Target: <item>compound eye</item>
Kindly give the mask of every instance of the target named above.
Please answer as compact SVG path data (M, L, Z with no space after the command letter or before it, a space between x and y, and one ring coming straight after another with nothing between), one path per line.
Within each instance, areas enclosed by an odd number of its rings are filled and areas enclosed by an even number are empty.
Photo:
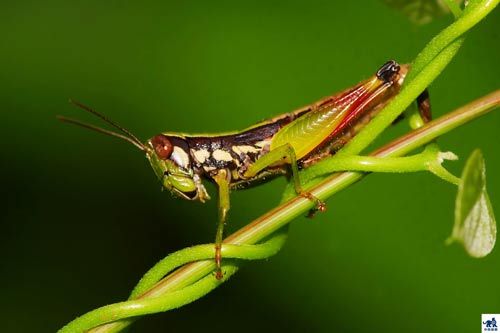
M151 143L155 151L155 152L160 159L165 160L169 158L172 153L173 149L173 146L169 139L165 135L161 135L161 134L156 136L151 139Z

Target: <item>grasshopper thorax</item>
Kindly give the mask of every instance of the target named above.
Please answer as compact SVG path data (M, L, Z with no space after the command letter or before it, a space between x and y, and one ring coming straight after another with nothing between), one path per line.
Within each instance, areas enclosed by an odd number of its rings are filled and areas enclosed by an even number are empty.
M185 140L179 137L160 134L155 136L147 142L148 148L147 157L155 173L160 180L163 187L179 197L189 200L199 200L203 202L209 198L205 188L201 182L199 175L193 171L188 145Z

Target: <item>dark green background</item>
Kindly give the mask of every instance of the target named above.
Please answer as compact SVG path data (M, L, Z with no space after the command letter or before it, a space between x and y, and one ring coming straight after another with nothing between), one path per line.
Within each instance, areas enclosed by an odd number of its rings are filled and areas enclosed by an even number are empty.
M69 97L78 99L109 115L144 139L164 130L190 132L233 130L293 109L348 86L372 74L385 60L411 61L430 38L452 21L448 16L423 27L412 26L402 15L376 1L268 2L237 3L144 1L129 5L118 1L48 1L2 3L0 10L0 63L2 199L0 287L2 332L53 332L71 319L98 306L125 299L141 274L166 254L189 245L211 242L215 231L216 201L204 205L175 199L161 189L142 154L128 144L56 122L56 113L96 121L66 103ZM500 313L500 255L498 249L482 261L469 258L461 247L443 245L452 228L456 188L426 173L406 175L373 175L329 200L329 211L311 220L301 218L292 224L289 241L279 255L267 261L248 263L231 281L201 300L178 310L141 319L134 327L135 332L223 331L426 332L478 332L481 313ZM498 9L471 32L459 54L430 88L436 117L499 87L499 14ZM500 215L499 111L440 138L443 149L455 151L462 159L448 166L458 174L468 154L476 147L481 147L487 160L489 190L494 208ZM277 204L285 182L284 178L254 189L233 193L229 230L234 230ZM405 122L391 128L380 142L406 131Z

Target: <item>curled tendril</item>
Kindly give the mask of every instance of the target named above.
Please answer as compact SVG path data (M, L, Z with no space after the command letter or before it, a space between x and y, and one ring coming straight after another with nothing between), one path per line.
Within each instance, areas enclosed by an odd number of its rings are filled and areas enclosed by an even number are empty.
M236 272L238 267L235 262L227 259L235 259L254 260L267 258L277 253L286 241L288 232L285 228L263 243L256 245L243 245L224 244L222 250L226 262L222 267L225 274L222 280L218 280L209 275L184 288L151 299L147 298L138 299L138 297L153 286L168 273L185 264L193 261L214 259L214 244L199 245L187 248L174 252L159 262L148 271L139 282L130 295L129 300L105 306L94 310L78 318L58 332L76 332L75 327L79 327L79 332L110 322L121 319L170 310L184 305L203 296L225 281ZM192 296L186 299L186 293Z
M201 260L214 259L214 244L207 244L205 245L198 245L180 250L169 255L154 266L146 273L136 286L128 299L134 299L144 293L161 279L175 269L187 263ZM257 245L251 245L243 244L239 245L229 244L224 244L222 248L222 254L225 259L233 259L256 260L269 258L277 253L286 241L287 237L287 230L282 230L266 241Z

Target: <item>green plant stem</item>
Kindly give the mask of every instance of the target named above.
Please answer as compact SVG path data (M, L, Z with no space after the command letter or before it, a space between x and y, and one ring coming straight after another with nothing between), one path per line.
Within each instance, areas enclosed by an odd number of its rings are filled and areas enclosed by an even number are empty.
M201 297L216 287L220 284L211 274L215 267L212 250L205 253L209 259L195 262L185 265L161 280L135 300L113 304L92 311L78 318L63 328L60 332L84 332L98 324L102 324L110 320L117 320L124 317L135 316L143 313L158 312L184 305ZM370 156L381 157L393 157L405 155L411 151L426 144L441 135L480 116L485 114L500 104L500 90L481 98L453 112L431 122L386 145L375 152ZM313 206L310 201L301 197L297 197L279 206L255 220L226 239L224 243L239 244L254 244L267 237L290 222L294 218L304 213ZM355 172L345 172L330 176L324 181L310 189L312 194L323 199L343 189L362 178L364 174ZM97 327L91 332L117 332L131 323L133 319L126 319ZM226 259L224 281L237 271L238 267ZM147 285L154 284L152 279Z
M430 41L422 51L417 56L412 64L412 68L406 80L408 85L414 78L433 59L449 45L467 31L469 30L493 10L498 4L500 0L485 0L481 1L475 0L471 0L468 5L458 19L443 30Z
M462 13L462 11L458 4L453 0L444 0L445 3L455 18L458 19Z
M500 0L490 0L471 3L457 21L456 21L446 28L428 43L424 49L416 58L406 79L406 83L402 90L384 109L379 115L375 118L338 153L342 154L349 154L354 155L358 154L370 144L419 96L442 71L458 51L463 42L463 39L456 39L476 24L495 8Z
M341 171L383 172L398 173L425 171L433 171L438 165L440 166L444 159L457 159L454 155L440 152L436 145L430 145L421 153L412 156L400 157L383 157L350 155L346 155L320 162L308 168L307 177L302 178L303 183L307 183L316 178Z

